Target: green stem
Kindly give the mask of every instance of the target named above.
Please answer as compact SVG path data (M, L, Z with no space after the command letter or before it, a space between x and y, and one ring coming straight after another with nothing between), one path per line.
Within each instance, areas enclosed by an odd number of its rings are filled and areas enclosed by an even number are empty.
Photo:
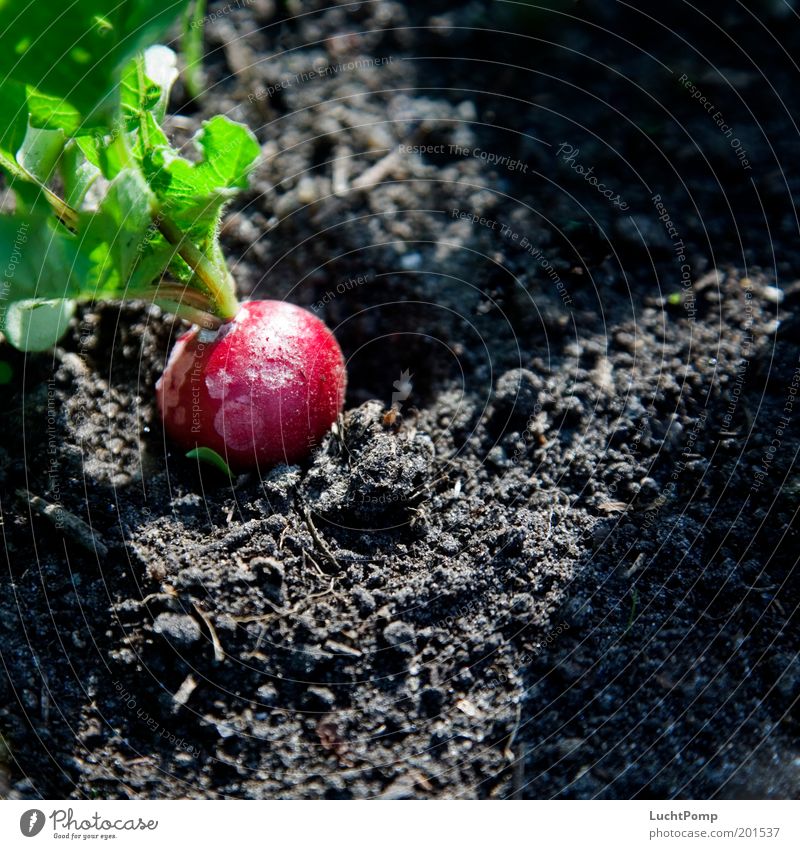
M191 320L206 326L217 326L223 321L233 318L240 308L235 293L235 284L226 266L221 267L207 258L170 219L159 212L154 215L154 223L160 232L192 270L207 290L210 297L188 286L161 285L154 291L129 293L133 297L143 297L154 302L170 303L178 306L185 305L185 309L172 309L184 317L194 316ZM39 182L39 187L61 222L72 231L77 230L79 219L78 212L46 186Z
M226 320L234 317L239 310L239 303L236 297L234 284L227 267L221 268L204 256L196 246L187 240L187 236L167 217L159 213L154 222L163 236L176 250L181 257L194 272L210 293L215 307L215 314L221 319Z
M203 71L202 72L203 24L206 8L206 0L195 0L194 6L187 6L181 40L181 51L185 58L184 80L187 90L192 98L197 98L201 91Z
M73 231L77 230L78 220L78 213L44 184L39 184L39 188L43 193L48 202L61 222L69 229Z
M214 330L218 328L223 322L217 317L206 311L196 309L184 303L175 301L168 299L154 298L152 302L165 310L185 319L190 322L204 328Z

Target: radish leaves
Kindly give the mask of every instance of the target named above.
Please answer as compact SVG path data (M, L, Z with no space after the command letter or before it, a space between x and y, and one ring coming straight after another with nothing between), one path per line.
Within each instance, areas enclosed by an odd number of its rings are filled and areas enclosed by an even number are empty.
M160 44L136 53L186 6L188 1L170 2L75 0L67 16L57 0L37 0L21 11L18 4L0 0L0 103L6 124L0 131L0 166L15 194L15 213L0 218L0 283L0 329L11 344L24 350L41 350L56 342L67 326L76 301L135 298L150 300L206 326L231 317L239 304L217 239L223 206L243 187L259 153L259 145L248 128L219 115L203 124L194 141L201 160L186 159L172 145L161 126L177 71L176 54Z

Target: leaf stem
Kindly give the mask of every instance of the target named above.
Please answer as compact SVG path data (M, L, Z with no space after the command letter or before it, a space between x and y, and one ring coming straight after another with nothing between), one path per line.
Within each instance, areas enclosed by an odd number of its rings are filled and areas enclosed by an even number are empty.
M76 231L78 224L78 213L55 193L43 184L39 183L39 188L44 194L48 202L61 222L71 230Z
M184 317L196 316L189 319L203 325L218 324L235 316L239 307L232 278L226 266L222 268L208 259L188 238L179 227L161 212L156 212L153 222L160 232L193 271L206 289L210 297L188 286L160 284L157 291L161 297L153 297L152 289L142 294L147 300L169 302L177 306L186 305L186 309L174 310ZM69 230L77 231L79 222L78 212L44 184L39 183L39 187L57 216Z
M214 318L214 305L206 294L185 284L162 280L158 282L155 288L150 288L143 296L149 300L167 300L177 303L185 304L189 307L207 314L209 318ZM129 294L137 296L132 290Z
M184 303L167 299L156 298L151 302L176 315L201 327L213 330L217 329L224 322L219 318L204 310L199 310Z
M211 262L196 246L187 240L187 236L167 217L159 213L155 217L154 222L165 239L176 248L177 252L198 277L211 295L216 315L220 318L226 320L234 317L239 309L239 304L235 294L233 282L228 271Z

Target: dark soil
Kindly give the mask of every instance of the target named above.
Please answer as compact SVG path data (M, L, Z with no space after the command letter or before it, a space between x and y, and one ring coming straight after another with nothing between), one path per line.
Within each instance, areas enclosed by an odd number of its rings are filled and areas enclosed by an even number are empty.
M228 479L165 444L152 393L179 322L140 305L87 308L56 352L23 358L2 347L14 375L4 387L0 477L4 560L0 601L0 792L18 797L422 797L791 797L800 785L797 535L800 357L796 101L800 24L783 3L657 3L663 23L620 1L557 2L571 17L485 2L300 3L251 0L218 17L207 29L208 91L196 104L177 91L173 135L187 139L202 119L220 111L251 124L265 149L253 186L232 207L223 235L243 296L286 298L313 308L335 331L349 359L349 397L344 420L306 464ZM406 371L412 385L394 424L383 418ZM48 517L34 495L68 512ZM420 155L398 145L433 146Z

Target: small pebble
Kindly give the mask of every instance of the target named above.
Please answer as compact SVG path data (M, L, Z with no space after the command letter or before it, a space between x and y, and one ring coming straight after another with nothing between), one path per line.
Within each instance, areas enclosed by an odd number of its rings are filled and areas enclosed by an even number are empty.
M777 287L771 286L767 286L762 289L762 297L766 300L772 303L779 304L784 300L784 292Z
M408 270L415 270L421 267L422 261L422 255L417 252L413 252L402 255L400 259L400 264L403 269Z
M408 624L401 621L397 621L390 624L384 628L382 636L388 646L398 653L406 656L410 656L414 654L416 649L415 644L415 630Z
M192 617L187 615L171 613L161 613L155 620L153 626L154 632L163 636L175 645L188 646L199 640L202 635L199 623Z

